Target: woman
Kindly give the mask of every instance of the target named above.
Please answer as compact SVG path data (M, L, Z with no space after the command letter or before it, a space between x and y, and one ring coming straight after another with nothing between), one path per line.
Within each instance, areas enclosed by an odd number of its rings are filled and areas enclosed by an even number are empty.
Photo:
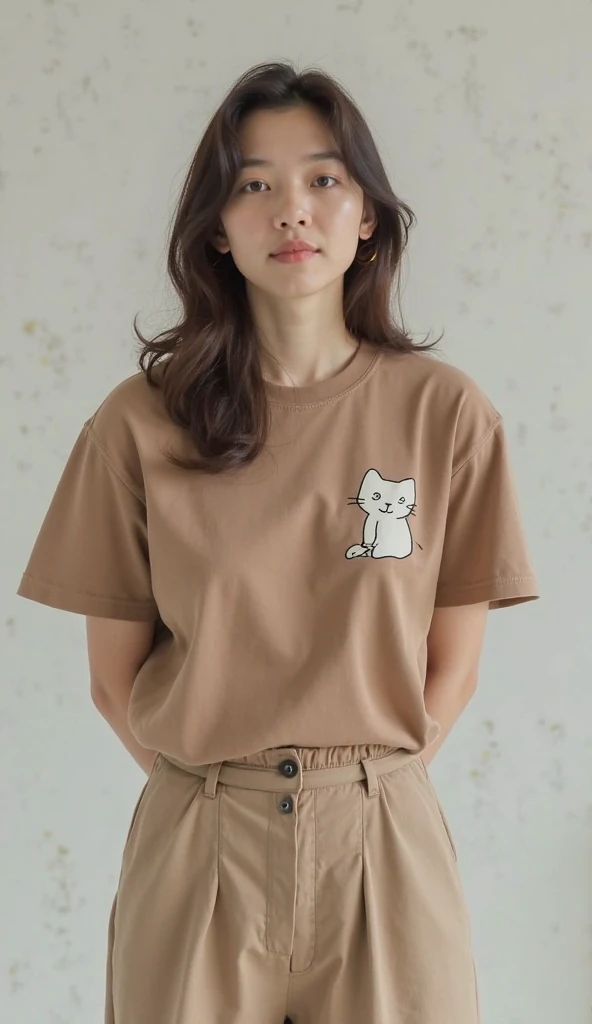
M131 822L109 926L106 1014L108 1024L277 1024L477 1024L478 1004L469 925L454 848L426 768L475 690L487 611L534 599L537 588L521 526L501 416L472 380L419 346L391 318L390 297L414 214L392 191L369 129L351 98L329 75L276 63L253 67L234 84L206 129L182 189L170 243L169 271L183 304L182 322L151 341L141 337L140 372L119 384L83 426L55 493L19 588L21 596L86 616L93 701L148 776Z

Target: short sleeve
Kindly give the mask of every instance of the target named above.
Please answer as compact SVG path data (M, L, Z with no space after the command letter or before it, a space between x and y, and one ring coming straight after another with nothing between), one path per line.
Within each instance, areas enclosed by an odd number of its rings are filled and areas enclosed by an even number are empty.
M142 494L117 471L92 432L90 419L84 426L73 447L36 540L17 592L19 596L56 608L91 616L129 620L152 620L158 618L158 608L152 592L148 544L146 506Z
M539 598L538 586L532 566L519 511L516 486L508 455L507 442L502 419L498 415L483 441L452 475L443 549L435 601L435 606L452 606L489 601L491 610Z

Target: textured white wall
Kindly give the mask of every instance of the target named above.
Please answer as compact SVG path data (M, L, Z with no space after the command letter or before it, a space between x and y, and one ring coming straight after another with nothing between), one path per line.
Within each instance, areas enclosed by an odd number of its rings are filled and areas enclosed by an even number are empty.
M589 300L592 239L590 124L592 7L586 0L483 3L427 0L221 4L210 6L187 0L106 0L94 5L68 0L3 0L0 302L2 306L2 651L1 1019L9 1024L91 1024L101 1018L107 918L129 817L144 776L90 703L83 619L23 602L13 592L71 446L83 422L114 384L134 371L132 315L149 331L165 324L174 303L164 275L165 240L172 204L205 121L234 76L256 61L290 57L302 66L317 62L346 82L370 119L397 191L419 215L405 271L404 312L417 334L445 329L444 352L483 386L506 418L526 527L544 595L541 602L491 615L479 691L432 767L453 828L473 918L484 1024L589 1024L592 1012L592 747L589 625L592 524Z

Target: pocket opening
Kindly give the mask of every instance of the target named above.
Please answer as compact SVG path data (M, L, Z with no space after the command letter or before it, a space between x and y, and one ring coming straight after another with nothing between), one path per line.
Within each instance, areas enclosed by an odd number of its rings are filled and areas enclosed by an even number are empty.
M419 760L422 772L428 784L429 789L438 812L439 816L447 837L449 846L455 861L458 861L458 857L456 847L448 821L441 804L432 781L428 772L427 767L420 755Z

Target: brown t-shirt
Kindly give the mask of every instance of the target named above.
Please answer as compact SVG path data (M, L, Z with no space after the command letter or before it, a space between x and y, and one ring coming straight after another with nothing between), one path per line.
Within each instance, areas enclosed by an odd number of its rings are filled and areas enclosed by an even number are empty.
M470 377L429 354L392 355L364 342L342 371L328 379L298 388L266 383L272 416L268 444L252 465L216 475L178 469L167 462L160 449L171 446L182 455L194 454L189 437L169 421L159 389L151 389L140 372L115 387L82 429L64 469L18 590L20 596L83 615L158 622L153 649L134 682L128 724L139 743L190 764L213 762L280 745L327 746L378 742L420 751L437 736L438 726L424 710L426 640L434 607L489 601L495 609L539 596L523 534L501 417Z

